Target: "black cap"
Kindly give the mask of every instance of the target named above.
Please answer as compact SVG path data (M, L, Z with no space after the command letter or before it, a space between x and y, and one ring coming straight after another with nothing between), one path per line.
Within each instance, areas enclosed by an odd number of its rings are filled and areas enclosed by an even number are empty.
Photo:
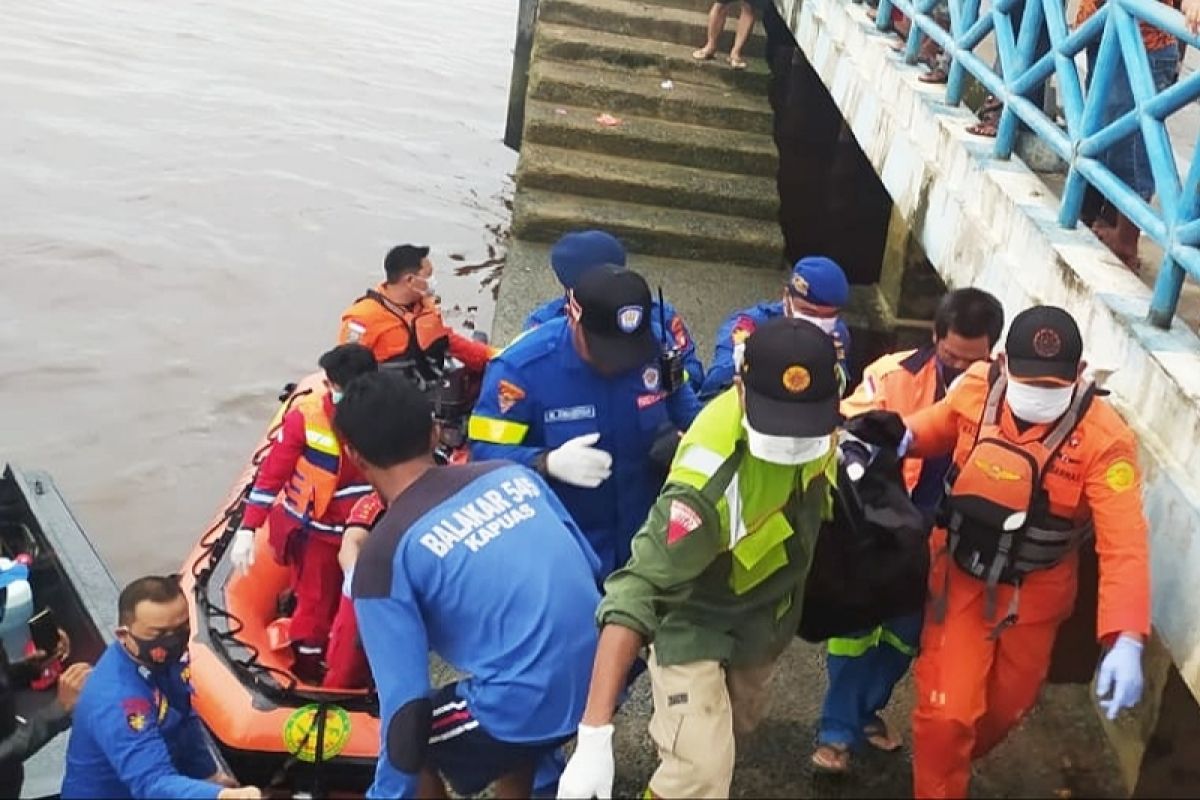
M780 317L771 320L756 329L746 340L740 376L744 387L747 422L754 430L767 435L797 437L815 437L831 433L843 419L838 411L841 386L837 373L837 358L833 342L820 328L804 320Z
M601 367L614 372L623 372L642 366L658 354L659 346L651 330L651 292L646 282L638 273L612 265L605 265L585 272L573 290L574 301L581 309L581 325L591 358Z
M1082 338L1077 323L1065 309L1053 306L1035 306L1019 313L1013 320L1007 338L1005 347L1008 369L1013 377L1029 380L1052 379L1071 383L1076 380L1083 350Z

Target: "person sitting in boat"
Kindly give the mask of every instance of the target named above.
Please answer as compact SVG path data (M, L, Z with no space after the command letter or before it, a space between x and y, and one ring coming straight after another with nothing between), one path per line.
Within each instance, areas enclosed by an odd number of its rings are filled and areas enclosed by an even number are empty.
M835 346L844 385L848 384L850 372L850 332L839 314L849 301L849 283L843 270L835 261L823 256L807 256L796 262L780 300L762 303L733 313L722 324L718 331L714 357L699 395L705 403L732 386L741 351L748 336L768 320L781 316L803 319L818 326L830 337Z
M258 787L240 787L234 778L220 771L208 749L201 721L192 708L187 648L190 637L188 603L176 576L146 576L131 583L119 594L117 638L103 653L82 690L74 711L74 724L69 741L61 797L65 800L96 798L186 798L230 800L252 800L263 796Z
M284 416L275 441L260 466L231 547L232 564L245 575L255 559L255 531L267 520L270 546L278 562L293 566L292 588L296 603L290 627L296 677L309 684L320 684L325 649L338 604L342 574L337 557L346 520L356 501L371 491L353 464L342 456L340 443L330 422L345 385L358 376L378 369L372 352L361 344L344 344L323 354L318 363L325 375L324 388L299 397Z
M544 476L585 533L600 558L605 576L629 559L629 543L648 512L665 476L650 454L662 438L676 441L701 408L688 383L667 392L660 364L660 347L650 330L651 294L646 281L634 271L608 265L590 270L572 291L569 316L543 325L520 338L490 363L468 429L472 458L512 460L534 469Z
M327 654L327 671L323 680L323 686L331 688L351 689L366 688L370 683L370 674L365 652L362 646L351 598L351 589L354 567L369 531L384 514L386 507L378 493L374 492L358 500L347 521L338 558L345 577L342 584L342 594L331 632Z
M369 348L382 366L398 366L414 370L423 379L432 380L440 374L447 355L454 357L475 374L481 374L493 353L491 346L457 333L445 324L440 310L433 277L434 267L429 257L429 247L404 244L391 248L384 260L385 281L358 298L342 315L339 343L359 343Z
M567 233L558 240L550 251L550 265L563 289L563 295L544 303L529 314L524 323L524 330L530 330L552 320L566 317L569 293L584 275L592 269L606 264L626 268L627 258L625 249L618 239L603 230L585 230ZM705 370L690 333L681 316L670 303L653 301L650 321L652 330L657 341L678 349L683 365L685 378L698 394L704 382Z
M347 455L387 502L387 511L371 531L355 567L352 585L353 604L380 700L380 755L368 797L444 797L443 779L459 796L475 795L492 783L498 797L529 797L534 763L566 742L582 713L597 636L592 616L599 601L598 562L582 532L543 480L527 468L503 460L437 467L432 451L438 437L428 399L400 375L384 370L351 382L334 418ZM431 692L428 659L431 649L467 677Z

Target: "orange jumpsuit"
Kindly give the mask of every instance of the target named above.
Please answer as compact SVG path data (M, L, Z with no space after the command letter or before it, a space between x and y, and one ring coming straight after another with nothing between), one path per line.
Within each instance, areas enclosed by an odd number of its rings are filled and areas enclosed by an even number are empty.
M947 531L938 527L931 537L930 599L915 674L918 701L913 715L915 798L966 797L972 760L992 750L1033 706L1048 669L1057 628L1072 613L1076 591L1078 555L1076 551L1055 566L1027 574L1020 589L1018 620L994 639L989 638L998 620L985 619L985 584L959 568L946 551ZM1097 397L1046 471L1043 485L1049 496L1051 514L1079 522L1092 517L1099 565L1098 635L1105 642L1122 632L1149 635L1150 610L1147 532L1134 434L1111 407ZM975 364L939 403L904 419L914 437L909 453L917 459L951 453L960 467L971 452L988 390L988 364ZM1049 425L1034 425L1021 433L1006 405L999 418L1002 435L1013 444L1035 441L1046 435ZM1013 586L997 586L996 608L1005 609L1012 598ZM946 612L940 621L935 617L935 599L944 595Z
M461 335L449 328L444 321L437 303L429 296L414 306L400 307L381 297L385 286L381 284L359 299L343 314L339 337L339 344L355 342L370 348L380 363L396 358L415 358L419 355L433 353L448 354L459 360L473 373L482 373L494 350L490 346Z

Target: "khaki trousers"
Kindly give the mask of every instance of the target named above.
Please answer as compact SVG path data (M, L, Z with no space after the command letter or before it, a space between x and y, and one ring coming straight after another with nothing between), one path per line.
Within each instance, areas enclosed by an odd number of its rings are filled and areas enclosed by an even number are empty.
M727 669L715 660L668 666L659 665L652 646L649 667L654 709L648 730L658 750L660 765L650 780L649 789L657 798L699 798L728 797L735 760L735 738L752 732L765 716L769 699L768 686L775 667L774 660L760 665Z

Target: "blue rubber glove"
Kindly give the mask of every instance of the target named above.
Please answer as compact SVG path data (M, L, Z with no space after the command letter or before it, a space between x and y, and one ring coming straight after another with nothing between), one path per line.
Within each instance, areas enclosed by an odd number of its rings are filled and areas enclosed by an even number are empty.
M1122 634L1102 660L1097 679L1096 690L1100 705L1109 720L1114 720L1122 709L1131 708L1139 702L1143 691L1143 676L1141 660L1143 646L1141 642L1130 636Z

